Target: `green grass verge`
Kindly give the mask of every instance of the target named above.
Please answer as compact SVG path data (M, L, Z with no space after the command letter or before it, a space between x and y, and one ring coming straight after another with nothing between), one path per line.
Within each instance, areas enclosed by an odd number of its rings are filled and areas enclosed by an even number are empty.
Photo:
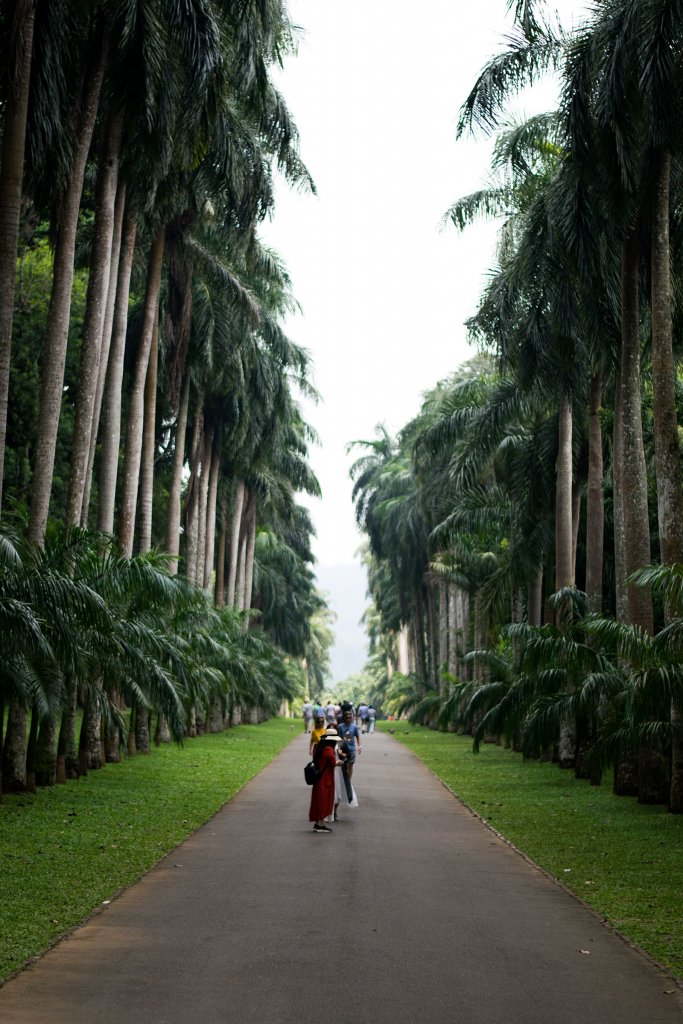
M381 731L394 730L395 738L410 748L451 790L508 840L612 923L622 933L679 977L683 977L683 816L670 815L664 807L639 805L634 798L614 797L607 782L597 789L554 765L524 761L519 754L488 744L475 756L470 738L437 732L402 722L381 722Z
M82 780L42 790L34 795L6 796L0 808L0 981L49 946L59 936L124 887L135 881L163 856L207 820L267 764L300 730L293 731L292 720L276 719L257 726L240 726L223 733L186 740L182 749L172 744L154 750L151 756L131 758L90 774Z

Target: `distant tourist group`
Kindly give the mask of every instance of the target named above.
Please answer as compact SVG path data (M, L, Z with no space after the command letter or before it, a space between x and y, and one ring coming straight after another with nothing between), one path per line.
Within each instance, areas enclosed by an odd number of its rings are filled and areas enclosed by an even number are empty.
M315 767L309 814L309 821L313 822L313 831L317 833L332 833L331 823L339 819L339 806L353 808L359 805L352 782L353 772L358 755L362 753L362 734L374 733L377 712L371 704L362 703L356 710L351 702L331 703L325 706L315 705L308 701L303 704L304 731L310 735L309 754Z

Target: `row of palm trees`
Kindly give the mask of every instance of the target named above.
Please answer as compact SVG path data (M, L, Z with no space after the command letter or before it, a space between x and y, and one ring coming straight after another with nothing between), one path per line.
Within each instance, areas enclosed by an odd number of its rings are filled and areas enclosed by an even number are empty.
M295 32L283 0L87 0L4 0L0 3L2 147L0 169L0 500L2 504L0 580L8 617L0 685L8 717L3 746L3 786L16 791L31 781L37 740L50 769L38 778L56 778L57 750L73 766L73 719L76 702L83 707L80 771L114 756L124 736L122 709L132 709L129 735L145 750L152 709L162 737L220 725L243 704L271 712L305 682L282 658L318 668L326 664L324 608L312 571L312 522L295 496L320 492L306 456L315 435L300 413L296 392L313 395L308 355L285 335L281 322L296 306L285 264L259 240L258 225L273 210L275 173L299 189L315 189L298 152L297 128L272 79L271 70L295 49ZM45 309L26 282L40 275L49 298ZM28 631L36 643L24 649L16 629ZM37 402L26 382L39 375Z
M445 217L462 230L482 215L501 218L496 264L469 329L474 340L496 360L468 366L427 395L419 416L394 440L381 431L354 468L358 518L368 534L376 599L390 638L404 634L410 649L401 667L421 684L409 699L422 716L474 729L476 740L502 734L526 754L548 754L596 781L606 763L615 765L615 789L683 811L683 703L678 646L683 540L683 495L679 427L681 409L675 350L680 232L680 99L683 82L683 13L673 0L601 0L581 27L567 34L543 17L542 4L520 1L515 6L517 33L483 71L461 110L459 129L497 132L490 179L482 190L455 203ZM551 68L561 76L560 109L516 125L506 119L506 104L512 94Z

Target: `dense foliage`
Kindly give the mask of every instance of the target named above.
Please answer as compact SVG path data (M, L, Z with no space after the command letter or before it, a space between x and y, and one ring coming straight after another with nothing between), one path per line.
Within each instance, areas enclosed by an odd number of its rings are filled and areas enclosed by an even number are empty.
M476 747L486 738L502 738L530 757L551 758L597 785L607 764L614 767L615 791L683 811L683 664L679 640L683 623L683 492L680 442L681 392L677 369L680 312L682 11L673 0L599 0L586 23L569 35L543 16L544 5L519 1L515 6L517 27L505 50L487 64L460 112L459 131L496 132L491 178L481 190L456 202L445 217L462 231L480 216L500 218L495 267L469 328L483 355L432 388L416 418L393 439L381 427L373 440L355 443L362 453L353 468L357 517L368 538L371 591L391 669L384 683L385 707L435 725L472 731ZM550 69L561 76L560 109L515 125L505 116L508 99Z
M283 331L284 318L296 305L284 261L259 241L259 224L273 210L276 173L296 188L315 189L298 154L298 132L271 73L295 48L295 32L282 0L234 4L164 0L0 0L0 478L3 515L0 524L0 739L3 789L17 791L65 779L158 742L273 714L327 673L330 636L312 568L312 522L296 495L320 493L306 456L316 434L302 417L297 398L313 393L308 356Z

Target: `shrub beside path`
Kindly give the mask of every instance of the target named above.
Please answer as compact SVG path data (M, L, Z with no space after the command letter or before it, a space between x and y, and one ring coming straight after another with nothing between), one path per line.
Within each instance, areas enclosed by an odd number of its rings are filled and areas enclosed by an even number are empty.
M367 736L355 775L361 807L346 811L331 835L313 834L307 820L309 791L302 778L308 743L299 736L225 807L146 876L0 990L0 1020L5 1024L119 1024L134 1017L154 1024L299 1023L313 1018L344 1015L361 1022L419 1024L436 1019L486 1024L679 1024L683 1018L681 992L673 980L602 924L596 916L497 837L456 800L410 752L386 735Z

